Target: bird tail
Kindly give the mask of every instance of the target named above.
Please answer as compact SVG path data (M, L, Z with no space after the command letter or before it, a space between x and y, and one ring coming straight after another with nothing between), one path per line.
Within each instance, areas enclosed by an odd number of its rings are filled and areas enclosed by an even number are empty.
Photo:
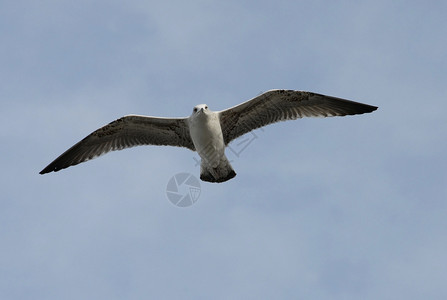
M204 181L212 182L216 182L218 183L227 181L231 179L236 176L236 174L230 163L225 155L223 155L220 160L216 167L209 165L206 160L202 159L201 166L200 179Z

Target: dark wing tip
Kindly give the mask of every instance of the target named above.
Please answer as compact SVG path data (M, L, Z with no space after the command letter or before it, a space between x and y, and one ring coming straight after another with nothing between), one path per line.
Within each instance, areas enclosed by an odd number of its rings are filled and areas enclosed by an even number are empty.
M58 161L58 159L57 159L51 163L47 166L41 171L38 173L42 175L47 173L56 172L74 165L78 164L79 163L69 164L65 164L62 162Z
M48 166L38 173L42 175L48 173L55 171L53 172L56 172L60 169L58 169L53 166L50 165Z
M361 114L370 113L377 110L379 108L376 106L374 106L362 103L349 100L334 98L337 100L342 100L342 102L340 102L340 111L342 112L341 116L346 115L356 115ZM337 107L338 105L334 103Z
M376 106L367 105L368 107L367 108L367 112L372 112L377 110L379 108Z
M359 112L359 114L368 113L375 111L379 108L378 107L365 104L363 104L362 108Z

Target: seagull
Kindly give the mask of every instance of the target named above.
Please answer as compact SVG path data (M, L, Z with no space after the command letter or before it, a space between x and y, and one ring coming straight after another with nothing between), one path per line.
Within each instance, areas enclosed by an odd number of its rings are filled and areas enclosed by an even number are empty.
M225 182L237 176L225 154L225 149L231 141L255 129L277 122L307 117L324 117L353 115L374 112L378 107L348 100L305 91L285 90L270 90L250 100L225 110L219 111L211 111L206 104L201 104L194 107L191 116L182 118L169 118L135 115L128 115L118 119L96 130L67 150L42 170L40 174L55 172L78 164L115 150L120 150L140 145L163 145L184 147L197 152L201 158L200 179L209 182Z

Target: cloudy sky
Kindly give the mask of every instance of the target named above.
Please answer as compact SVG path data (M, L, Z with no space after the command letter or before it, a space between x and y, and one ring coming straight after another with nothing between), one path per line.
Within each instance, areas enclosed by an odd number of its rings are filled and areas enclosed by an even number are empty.
M11 299L423 299L447 299L447 159L446 119L447 99L447 37L446 4L440 1L147 1L77 1L0 1L1 190L0 213L0 299ZM179 117L188 116L196 104L207 103L213 111L228 108L272 88L312 91L380 106L373 114L341 118L305 119L272 125L231 144L235 152L227 151L238 176L223 184L201 183L201 195L195 204L186 208L175 207L167 198L166 190L169 179L181 172L199 176L194 153L186 149L163 147L139 147L117 152L62 171L42 176L38 174L49 162L92 131L126 114Z

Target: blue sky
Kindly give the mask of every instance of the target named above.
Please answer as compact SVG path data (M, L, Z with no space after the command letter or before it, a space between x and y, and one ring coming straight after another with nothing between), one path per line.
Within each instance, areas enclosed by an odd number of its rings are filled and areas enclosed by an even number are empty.
M25 1L0 1L0 92L2 117L0 121L2 199L0 203L0 299L275 299L446 299L447 237L446 86L447 22L445 18L446 5L438 1L274 1ZM178 208L167 201L166 184L176 173L187 172L199 177L193 151L166 147L138 147L110 154L66 170L42 176L37 173L56 157L92 131L128 113L181 118L190 114L195 104L207 103L212 110L221 110L247 100L264 91L277 88L307 90L380 106L373 114L341 118L307 119L277 124L255 131L256 138L239 156L228 154L238 175L232 180L222 184L201 183L200 199L190 208Z

